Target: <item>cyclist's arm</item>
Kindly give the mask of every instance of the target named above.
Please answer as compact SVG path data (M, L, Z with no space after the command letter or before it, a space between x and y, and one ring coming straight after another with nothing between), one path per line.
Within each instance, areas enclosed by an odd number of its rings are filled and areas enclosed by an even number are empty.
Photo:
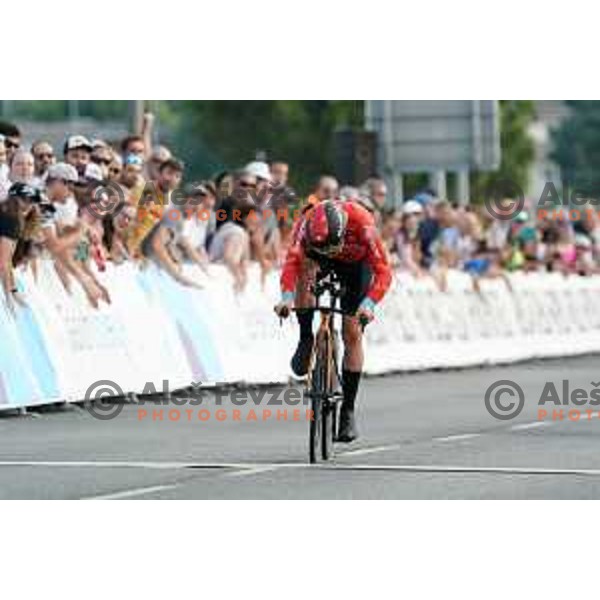
M365 242L367 249L366 260L373 274L371 283L365 299L362 304L364 308L373 309L377 303L381 301L389 289L392 279L392 272L387 253L380 237L374 225L370 225L364 228Z
M293 239L286 256L283 266L280 280L282 297L283 301L290 301L294 299L295 295L296 286L302 267L304 261L305 255L300 235L293 235Z

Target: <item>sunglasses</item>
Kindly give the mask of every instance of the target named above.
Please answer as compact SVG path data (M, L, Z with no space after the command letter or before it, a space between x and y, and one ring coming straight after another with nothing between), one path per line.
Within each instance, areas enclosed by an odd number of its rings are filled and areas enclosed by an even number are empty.
M244 181L240 181L239 184L240 187L247 189L251 189L256 188L256 184L250 182Z
M5 146L8 150L10 148L14 149L18 149L20 147L20 143L16 143L8 139L5 139L4 142Z
M112 160L110 159L96 158L92 157L92 162L96 163L95 164L107 166L111 164Z

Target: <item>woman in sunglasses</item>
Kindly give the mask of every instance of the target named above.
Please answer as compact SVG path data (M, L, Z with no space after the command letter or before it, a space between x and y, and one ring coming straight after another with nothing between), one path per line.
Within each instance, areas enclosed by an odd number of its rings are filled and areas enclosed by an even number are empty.
M6 303L10 310L14 311L16 304L25 305L25 301L17 286L14 274L15 258L18 247L29 240L33 232L37 214L37 207L41 202L41 195L38 189L27 184L17 182L10 187L6 201L0 204L0 278Z

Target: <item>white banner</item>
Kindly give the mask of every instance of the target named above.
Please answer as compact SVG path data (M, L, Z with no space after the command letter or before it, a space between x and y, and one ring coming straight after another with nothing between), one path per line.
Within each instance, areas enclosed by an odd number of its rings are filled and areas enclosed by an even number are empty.
M182 287L153 265L143 268L131 263L109 268L98 276L110 291L112 303L93 310L78 285L74 285L71 295L65 291L50 262L40 261L36 281L31 272L19 272L19 284L25 291L29 308L17 308L13 315L0 300L0 409L84 399L94 382L111 381L123 392L161 391L166 379L171 390L200 381L206 383L233 382L265 383L286 382L289 376L289 360L298 337L294 318L281 324L272 309L279 296L278 272L271 273L263 283L256 265L251 271L247 290L235 295L231 278L223 266L211 265L207 274L196 267L185 267L189 275L204 285L202 290ZM477 287L466 273L450 272L443 292L430 277L416 279L399 273L379 310L377 321L366 329L366 373L377 374L398 371L504 363L533 358L564 356L600 351L600 313L595 305L600 294L600 277L567 277L557 274L514 274L504 278L481 280Z

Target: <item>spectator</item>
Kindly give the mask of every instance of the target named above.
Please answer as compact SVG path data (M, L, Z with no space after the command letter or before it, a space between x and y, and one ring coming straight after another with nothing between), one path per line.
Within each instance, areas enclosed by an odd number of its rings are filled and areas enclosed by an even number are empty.
M9 168L7 162L7 153L5 145L3 136L0 136L0 203L6 198L10 185L9 176Z
M89 204L93 188L92 189L93 184L103 182L103 177L102 170L97 164L89 163L85 168L84 172L78 176L78 180L74 184L73 191L79 207L82 207Z
M231 190L230 194L220 200L217 206L217 229L230 221L241 223L241 209L247 211L256 207L254 199L256 194L257 182L256 177L244 170L240 170L233 175Z
M402 214L400 226L396 242L396 250L398 254L397 263L400 268L416 276L421 275L422 253L422 246L420 238L420 225L424 212L422 205L412 200L405 203L402 210Z
M394 211L389 211L384 213L383 213L380 232L382 241L388 253L388 258L392 264L397 265L398 261L398 249L397 245L399 240L399 236L401 228L401 218L399 214Z
M598 271L594 262L593 253L593 243L589 236L584 233L577 233L574 240L576 255L576 271L578 274L583 276L592 274Z
M217 193L213 184L209 182L204 182L199 185L188 187L186 191L186 205L194 210L187 210L183 224L181 234L178 241L184 256L188 260L206 269L208 258L207 250L209 241L216 231L216 220L215 209Z
M231 195L233 191L233 182L234 178L232 174L227 171L223 171L214 176L214 183L216 187L217 191L217 197L220 202Z
M130 135L124 138L121 143L121 152L123 157L130 155L136 155L145 163L148 159L151 151L152 143L151 144L154 122L154 114L147 112L143 115L142 130L141 134L136 134Z
M155 180L159 177L160 167L166 161L172 158L172 155L169 149L164 146L155 146L153 149L147 164L147 172L149 180Z
M463 211L457 215L457 223L459 235L456 249L458 257L459 264L462 265L472 257L479 248L482 237L482 228L477 216L474 212L468 211Z
M217 211L217 231L212 240L209 249L209 254L211 261L224 263L229 270L234 280L234 289L239 292L245 288L247 277L247 264L250 259L250 248L252 242L256 259L262 264L263 276L268 267L264 246L264 238L260 229L256 224L256 219L248 219L252 211L256 215L256 207L254 199L257 183L256 177L242 169L234 175L232 194L220 202Z
M35 219L36 208L41 202L41 195L38 189L24 183L16 182L9 188L7 200L0 205L0 278L7 306L14 311L16 304L25 305L24 297L18 289L14 274L14 259L18 244L27 240L32 231L28 231L28 225Z
M105 143L99 144L97 140L91 155L91 162L98 166L101 170L103 180L110 180L110 174L109 169L115 158L115 154Z
M221 262L227 267L233 278L235 291L240 292L244 290L247 282L247 266L250 259L250 232L253 221L248 221L249 210L244 209L240 214L239 220L230 220L226 222L219 228L210 245L209 253L211 262Z
M259 161L248 163L244 169L244 171L252 176L256 178L255 199L256 203L260 206L265 205L268 201L271 192L272 182L273 182L270 169L267 163Z
M122 201L119 204L118 199L112 199L111 206L117 207L108 214L104 216L103 227L103 243L108 253L108 256L114 264L119 264L132 258L128 249L128 240L135 222L136 214L136 208Z
M174 158L170 158L162 163L159 169L159 173L156 182L160 203L165 206L169 204L171 193L178 188L181 183L184 170L184 164L180 161Z
M144 139L142 135L129 135L122 140L121 145L121 153L124 159L128 156L133 155L139 157L144 163L146 151Z
M13 183L17 182L26 183L32 185L34 181L35 172L34 159L33 155L29 152L20 148L12 156L10 167L9 179Z
M377 221L384 210L386 203L388 190L385 181L382 179L377 177L368 178L360 188L361 203L369 210L374 213Z
M140 255L149 254L152 247L147 245L146 239L163 219L165 208L169 206L172 192L179 186L184 168L184 164L173 158L164 162L161 166L158 179L143 190L143 194L139 202L136 222L128 239L128 250L132 256L136 257ZM161 246L159 253L158 261L165 265L162 243L167 238L163 231L158 242ZM168 224L166 228L177 229L177 224ZM173 272L174 265L169 264L170 271Z
M183 271L183 260L178 248L186 216L186 209L194 210L194 207L186 203L181 207L170 206L164 212L162 217L144 239L141 246L142 255L155 263L164 270L176 281L182 285L202 289L201 285L188 277Z
M3 138L7 156L7 163L10 164L13 154L20 148L21 142L21 133L18 127L11 123L4 121L0 121L0 134Z
M362 204L362 199L360 193L358 189L352 186L343 186L340 190L339 195L340 199L344 201L349 201L358 202Z
M320 178L313 194L308 197L308 204L315 204L325 200L334 199L338 197L339 187L337 180L331 176L325 175Z
M272 180L272 183L275 188L286 188L288 184L289 172L289 166L287 163L280 160L271 162L270 172Z
M47 141L39 140L32 144L31 148L31 152L34 158L36 182L38 186L42 187L49 167L56 162L54 151L51 145Z
M112 160L108 168L108 173L107 177L108 181L117 183L121 181L123 166L122 159L117 153L113 153Z
M72 293L72 278L80 284L92 307L97 308L101 299L109 300L107 294L94 277L90 275L81 263L82 247L86 245L85 230L81 221L78 216L78 206L73 193L73 188L79 177L74 167L66 163L58 163L49 167L46 183L46 190L47 196L55 211L54 217L43 225L43 242L54 260L56 270L67 292Z
M91 142L84 136L80 135L74 135L68 137L64 145L63 151L65 162L73 166L79 173L83 173L87 165L91 161L92 146Z
M143 160L136 154L130 154L125 156L123 168L120 179L120 183L126 190L131 203L135 205L139 202L145 189L145 182L143 178Z

